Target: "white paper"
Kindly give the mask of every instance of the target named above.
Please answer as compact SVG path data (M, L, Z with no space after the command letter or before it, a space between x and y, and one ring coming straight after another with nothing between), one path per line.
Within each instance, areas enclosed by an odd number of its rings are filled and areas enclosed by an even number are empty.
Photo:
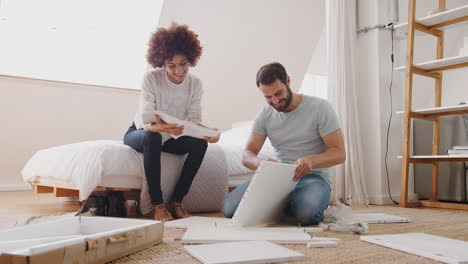
M182 136L189 136L202 139L205 137L215 137L219 135L219 131L212 129L203 127L193 123L189 121L180 120L165 113L158 110L147 110L142 113L142 120L144 124L156 123L156 120L154 116L156 114L160 116L161 120L169 124L176 124L180 126L185 126L182 134L177 136L169 134L172 137L176 139Z

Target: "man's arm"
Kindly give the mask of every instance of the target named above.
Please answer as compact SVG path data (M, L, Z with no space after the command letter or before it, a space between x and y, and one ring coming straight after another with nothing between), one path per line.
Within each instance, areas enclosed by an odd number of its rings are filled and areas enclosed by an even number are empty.
M262 159L258 157L258 153L259 153L266 139L266 135L258 134L254 132L252 132L249 138L245 149L243 155L243 165L252 170L256 170L262 160ZM269 159L270 161L274 161L275 160Z
M346 154L343 136L340 128L339 129L323 137L322 138L324 142L327 147L326 151L320 154L316 154L307 156L299 159L296 162L297 166L294 181L298 180L303 176L309 173L312 168L324 168L331 167L335 165L343 163L346 159Z

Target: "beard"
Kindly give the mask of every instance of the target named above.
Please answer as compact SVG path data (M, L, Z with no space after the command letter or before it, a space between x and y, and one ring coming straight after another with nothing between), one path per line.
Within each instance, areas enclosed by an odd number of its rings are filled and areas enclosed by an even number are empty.
M292 99L292 91L288 85L286 85L287 89L287 94L286 98L280 100L279 104L284 103L283 105L277 108L272 103L270 104L273 108L279 112L283 112L288 108L291 103Z

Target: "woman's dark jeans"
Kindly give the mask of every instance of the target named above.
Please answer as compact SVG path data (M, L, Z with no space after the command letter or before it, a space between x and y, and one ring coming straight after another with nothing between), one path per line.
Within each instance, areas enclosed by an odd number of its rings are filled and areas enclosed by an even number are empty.
M183 155L188 154L184 163L180 177L176 185L171 201L177 202L181 202L190 189L193 180L201 165L208 146L205 140L187 136L183 136L176 139L171 138L162 144L162 138L161 134L147 131L142 129L137 129L133 123L129 128L124 137L124 144L130 146L140 153L143 153L144 159L144 168L150 196L152 204L160 204L164 202L162 197L161 182L161 153L162 151L178 155Z

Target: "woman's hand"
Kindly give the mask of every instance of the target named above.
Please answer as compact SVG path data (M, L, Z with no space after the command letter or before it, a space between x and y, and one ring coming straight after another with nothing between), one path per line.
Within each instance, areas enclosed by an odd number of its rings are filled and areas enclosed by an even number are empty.
M183 132L184 127L183 126L179 126L176 124L168 124L164 122L160 119L159 115L155 115L156 123L152 123L147 125L146 128L148 131L157 133L164 132L173 135L178 136L182 134Z
M220 134L216 135L218 136L212 137L204 137L205 140L210 143L214 143L218 142L220 138ZM211 128L211 129L216 130L218 131L219 130L215 128Z

